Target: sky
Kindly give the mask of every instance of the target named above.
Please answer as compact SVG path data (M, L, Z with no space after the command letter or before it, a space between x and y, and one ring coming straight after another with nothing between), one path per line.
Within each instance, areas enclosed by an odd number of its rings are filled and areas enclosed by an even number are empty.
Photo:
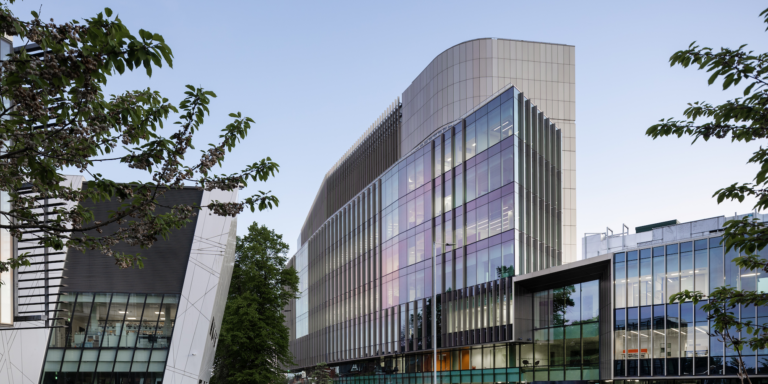
M141 28L163 36L174 52L174 67L155 70L150 79L142 70L110 78L106 91L111 94L150 87L177 103L182 99L185 84L203 87L219 95L211 105L211 113L194 142L200 150L218 138L219 131L232 120L227 114L239 111L257 121L247 138L226 158L222 173L233 173L267 156L281 165L278 175L264 183L252 183L240 193L241 198L260 191L271 191L281 200L278 209L242 213L238 219L238 234L244 234L251 223L266 225L282 235L294 254L299 233L322 180L328 170L437 54L454 45L475 38L492 37L567 44L576 46L576 143L578 243L585 232L621 231L622 223L631 227L674 219L682 222L751 211L751 202L718 204L711 196L716 190L736 182L750 182L758 168L746 165L749 155L763 143L697 142L674 138L652 140L643 133L661 118L680 118L688 102L701 101L717 103L742 95L738 89L723 91L719 83L707 86L708 73L669 65L669 56L694 41L712 48L746 45L757 52L768 52L766 27L758 16L765 4L755 1L739 1L739 7L716 1L592 1L588 2L534 1L323 1L98 1L24 0L10 6L18 17L28 18L32 9L57 22L93 17L108 5L136 35ZM117 181L147 180L145 175L107 164L97 170Z

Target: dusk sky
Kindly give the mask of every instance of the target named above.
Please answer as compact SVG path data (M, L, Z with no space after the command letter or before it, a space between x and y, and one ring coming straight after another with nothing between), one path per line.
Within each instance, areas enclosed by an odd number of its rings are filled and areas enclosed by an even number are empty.
M730 183L751 181L757 168L744 165L760 143L700 142L692 146L689 139L664 138L655 141L644 135L647 128L662 118L680 117L687 103L701 100L716 103L742 95L737 88L723 92L720 82L707 86L708 73L668 66L669 55L695 41L714 48L744 44L757 52L768 51L767 27L758 16L765 3L745 0L736 7L724 2L665 1L625 2L533 2L511 1L485 2L349 2L111 1L24 1L11 6L16 15L28 18L30 10L40 10L43 19L54 18L56 22L91 17L108 5L136 35L141 28L163 35L174 51L174 68L155 71L151 79L142 70L110 79L107 94L150 87L176 102L181 100L186 83L207 88L219 95L196 142L199 150L217 139L220 129L229 122L228 113L239 111L257 121L250 134L226 160L225 173L234 172L268 155L282 166L279 174L268 182L253 184L241 192L241 198L259 190L270 190L280 198L280 207L271 211L241 214L238 220L241 235L254 220L278 231L295 252L297 238L324 175L329 169L437 54L454 45L474 38L491 37L567 44L576 46L577 205L579 249L584 232L603 232L607 226L618 232L623 223L631 227L678 218L681 222L750 211L752 204L716 203L711 194ZM107 165L99 171L116 181L147 180L144 175Z

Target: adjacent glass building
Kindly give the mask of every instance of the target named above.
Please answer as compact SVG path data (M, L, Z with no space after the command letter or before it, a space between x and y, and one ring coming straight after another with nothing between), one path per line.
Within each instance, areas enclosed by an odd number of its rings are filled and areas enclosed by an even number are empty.
M718 287L728 285L742 290L768 292L768 277L765 273L740 269L732 260L740 255L733 251L724 254L720 236L711 237L644 248L614 254L615 303L614 326L614 376L619 377L662 376L713 376L736 375L738 368L735 350L724 347L722 339L711 335L707 313L700 309L707 302L668 304L669 295L686 290L708 293ZM745 364L752 374L768 374L768 350L751 351L747 348L743 352ZM768 324L768 307L750 307L734 307L734 314L742 321L750 320L755 324ZM764 258L768 257L768 248L761 253Z

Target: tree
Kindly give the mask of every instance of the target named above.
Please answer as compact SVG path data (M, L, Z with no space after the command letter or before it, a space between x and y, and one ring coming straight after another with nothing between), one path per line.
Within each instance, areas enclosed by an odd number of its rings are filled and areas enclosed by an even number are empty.
M332 384L333 382L330 373L330 368L328 368L325 362L322 362L313 367L311 372L308 376L311 384Z
M214 370L211 384L245 383L271 383L285 380L284 368L292 364L292 357L289 348L289 330L284 323L285 319L284 308L298 291L299 278L295 269L286 267L288 246L278 234L264 226L252 223L245 236L237 238L236 259L214 362Z
M149 89L129 91L106 97L102 91L109 77L142 68L151 76L154 67L172 66L173 52L161 35L141 29L136 37L109 8L91 18L63 23L46 22L34 11L30 21L20 20L8 8L15 0L2 0L0 4L0 33L20 39L23 45L18 53L9 54L0 65L0 186L0 193L11 202L0 206L0 230L6 230L19 240L24 233L37 238L41 245L58 250L68 247L81 250L98 250L114 258L120 267L142 266L140 255L113 252L110 247L121 242L144 248L149 247L158 239L187 224L195 213L206 206L215 214L234 216L246 208L263 210L278 205L278 199L269 192L259 192L238 202L212 201L208 206L173 205L167 213L159 214L154 211L164 191L193 183L202 189L232 191L251 182L265 181L280 169L268 156L233 174L213 174L213 166L222 165L225 157L248 133L254 120L238 112L229 114L232 121L221 129L220 142L211 144L196 157L192 155L194 134L202 129L214 92L187 85L183 100L176 106L158 92ZM116 199L123 204L105 220L97 221L90 209L78 204L71 208L53 207L47 221L40 214L43 198L77 202ZM119 183L97 172L95 167L104 163L145 173L144 179L129 183ZM81 190L64 183L64 173L75 170L91 178ZM0 262L0 272L26 263L23 256ZM175 130L164 129L172 114L177 116ZM120 225L120 230L103 234L102 229L111 224Z
M702 102L692 102L684 112L684 120L665 119L647 129L646 134L654 139L666 136L691 136L694 143L699 139L729 139L733 142L748 142L768 138L768 53L759 54L745 49L746 45L741 45L736 49L722 48L718 51L697 45L694 41L687 49L676 52L670 58L670 66L679 65L685 68L695 66L710 73L709 85L721 78L723 90L745 83L742 97L737 97L719 105ZM768 324L755 324L750 320L739 319L737 306L762 306L768 304L768 293L756 291L745 291L730 286L714 287L711 292L686 291L670 296L670 303L690 300L697 304L704 299L709 301L701 307L712 321L711 335L716 336L738 355L729 365L737 367L740 380L751 382L742 358L745 346L754 351L768 346ZM757 254L768 245L768 226L751 217L744 217L740 219L727 221L724 226L723 244L726 252L733 250L743 255L734 259L737 265L746 269L768 272L768 261ZM725 200L736 200L741 202L748 197L754 197L757 201L753 208L757 211L764 210L768 205L768 148L762 147L753 153L748 162L761 166L752 182L732 184L715 192L713 196L720 203ZM759 14L768 25L768 8Z

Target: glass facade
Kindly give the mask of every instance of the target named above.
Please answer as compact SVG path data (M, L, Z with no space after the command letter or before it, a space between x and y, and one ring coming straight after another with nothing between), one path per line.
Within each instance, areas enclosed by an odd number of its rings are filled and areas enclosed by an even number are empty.
M739 255L734 251L723 254L722 238L718 236L614 254L614 377L667 376L719 376L736 374L735 352L726 348L716 336L710 336L710 325L706 313L700 309L706 301L694 306L692 302L668 304L669 295L685 290L695 290L707 293L718 287L726 285L745 290L768 292L768 275L740 269L732 260ZM768 373L768 351L753 351L746 348L743 352L750 375ZM742 307L735 308L737 317L760 324L768 324L768 307ZM767 248L761 256L766 257Z
M323 346L316 356L319 361L331 362L421 350L431 346L433 333L444 347L504 340L507 336L506 326L511 326L511 298L508 278L562 264L561 132L544 114L515 88L510 88L467 117L438 131L422 145L393 166L331 217L301 248L307 249L308 271L302 275L302 287L317 288L297 301L297 339L321 331ZM437 295L437 329L433 332L431 322L433 279ZM319 321L303 325L305 313L317 313ZM305 257L300 250L296 259Z
M145 294L94 293L61 293L55 323L52 329L40 383L81 382L111 382L128 379L153 383L162 378L171 341L180 295Z
M598 280L533 293L533 319L534 337L533 344L522 344L521 349L522 367L533 371L533 381L594 380L599 379L599 282Z

